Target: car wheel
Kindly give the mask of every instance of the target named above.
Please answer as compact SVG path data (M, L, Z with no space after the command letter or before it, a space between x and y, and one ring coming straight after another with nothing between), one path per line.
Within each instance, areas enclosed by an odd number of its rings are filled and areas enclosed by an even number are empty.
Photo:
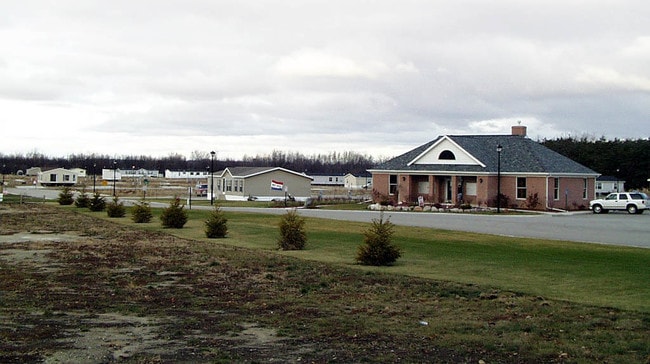
M599 213L603 212L602 206L597 204L592 207L592 210L594 214L601 214Z
M629 205L627 208L627 212L630 214L636 214L638 210L636 206L634 205Z

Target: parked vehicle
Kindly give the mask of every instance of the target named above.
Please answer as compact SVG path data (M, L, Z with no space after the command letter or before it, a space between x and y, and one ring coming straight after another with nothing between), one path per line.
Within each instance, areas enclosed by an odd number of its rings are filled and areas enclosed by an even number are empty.
M648 209L648 200L646 195L638 192L632 192L628 193L611 193L604 198L590 201L590 208L594 214L606 213L610 210L625 210L630 214L642 214L647 207Z
M195 188L195 190L196 196L203 197L207 196L208 194L208 184L197 184Z

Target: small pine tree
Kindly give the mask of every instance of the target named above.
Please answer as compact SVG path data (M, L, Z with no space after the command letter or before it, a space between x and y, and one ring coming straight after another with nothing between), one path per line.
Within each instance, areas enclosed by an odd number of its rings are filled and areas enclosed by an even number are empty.
M373 219L371 227L364 232L364 243L358 247L357 252L356 261L361 264L365 265L382 266L392 265L401 255L400 249L392 243L392 236L394 233L394 225L388 219L384 220L382 214L379 219Z
M168 228L175 228L179 229L183 227L188 220L188 213L184 209L184 205L181 205L180 198L176 197L170 204L168 208L163 209L162 213L160 217L163 227Z
M126 210L122 201L121 203L116 195L111 202L109 202L106 208L108 216L112 218L117 218L124 217L126 214Z
M280 232L280 236L278 240L278 245L281 250L303 250L307 240L306 233L304 228L305 220L299 216L296 210L290 210L287 214L283 216L279 224Z
M104 211L106 207L106 203L104 197L103 197L97 192L96 192L91 199L88 207L90 210L95 212Z
M205 223L205 233L208 238L224 238L227 233L227 219L222 211L218 205L215 205L215 209L211 213L208 219Z
M134 206L131 209L132 221L136 223L149 223L153 216L151 209L149 204L143 201L141 202L136 202Z
M81 208L85 208L89 207L90 203L90 197L83 190L75 200L74 203L76 207Z
M58 199L58 203L61 205L70 205L74 203L73 193L69 187L65 186L59 194Z

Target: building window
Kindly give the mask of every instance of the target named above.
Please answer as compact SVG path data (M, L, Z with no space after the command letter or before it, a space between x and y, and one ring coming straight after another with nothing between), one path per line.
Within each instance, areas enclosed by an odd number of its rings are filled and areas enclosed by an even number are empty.
M70 175L63 175L63 181L68 182L70 181Z
M396 193L397 189L397 184L398 176L396 175L390 175L389 178L389 193L390 195L394 195Z
M226 180L226 192L231 192L232 190L232 180Z
M527 181L525 177L517 177L517 189L516 193L517 199L526 199L527 197L527 188L526 183Z
M596 187L597 190L602 190L603 188L602 182L597 182Z
M50 174L50 182L56 182L57 180L57 175L55 174Z
M554 178L554 193L553 191L554 200L559 200L560 196L560 185L559 187L560 182L559 178Z
M443 150L439 155L438 159L441 160L454 160L456 159L454 153L448 150Z
M588 181L585 177L585 179L583 179L583 199L587 199L588 197Z

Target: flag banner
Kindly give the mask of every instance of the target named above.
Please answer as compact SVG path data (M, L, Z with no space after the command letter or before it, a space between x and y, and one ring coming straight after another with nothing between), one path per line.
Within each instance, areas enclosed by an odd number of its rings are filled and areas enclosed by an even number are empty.
M271 183L271 190L283 191L284 183L280 181L272 180Z

